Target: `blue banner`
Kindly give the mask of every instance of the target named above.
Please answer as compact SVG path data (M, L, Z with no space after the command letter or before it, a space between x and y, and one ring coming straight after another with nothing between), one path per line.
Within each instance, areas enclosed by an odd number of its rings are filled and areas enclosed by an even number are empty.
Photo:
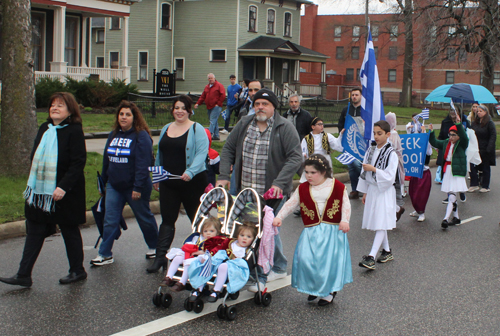
M405 172L405 175L420 178L422 178L424 165L425 164L426 154L427 145L429 140L429 133L417 133L413 134L400 134L403 150L403 160Z
M357 125L353 117L347 112L344 127L344 131L341 142L344 151L350 154L362 162L364 158L367 147L366 142Z

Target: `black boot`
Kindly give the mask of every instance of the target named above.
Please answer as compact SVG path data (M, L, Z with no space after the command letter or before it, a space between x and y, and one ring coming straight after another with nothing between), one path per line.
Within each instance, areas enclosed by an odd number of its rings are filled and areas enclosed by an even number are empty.
M167 268L168 262L167 258L163 255L163 257L158 257L158 253L156 258L155 256L155 258L153 263L148 269L147 267L147 272L150 273L157 273L162 266L165 270Z
M31 287L32 285L32 281L31 277L20 277L16 274L15 276L8 278L0 278L0 281L7 284L13 285L17 285L25 287Z

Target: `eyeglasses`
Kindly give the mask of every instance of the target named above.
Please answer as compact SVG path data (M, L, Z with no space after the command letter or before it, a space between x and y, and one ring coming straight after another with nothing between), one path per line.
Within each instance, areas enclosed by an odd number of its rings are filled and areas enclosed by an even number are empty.
M324 126L324 124L322 123L317 123L317 124L313 126Z
M458 134L450 133L447 135L450 137L458 136Z

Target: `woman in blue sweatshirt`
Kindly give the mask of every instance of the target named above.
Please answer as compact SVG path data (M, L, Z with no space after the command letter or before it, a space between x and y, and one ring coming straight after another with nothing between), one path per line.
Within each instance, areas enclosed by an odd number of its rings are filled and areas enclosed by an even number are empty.
M145 257L154 259L158 238L158 228L155 218L150 209L149 202L152 189L152 183L148 169L152 161L152 140L149 129L139 109L135 104L128 101L122 101L118 107L115 117L115 128L109 135L104 152L102 175L103 181L106 187L104 228L98 256L90 261L92 265L99 266L113 263L112 249L115 238L120 229L120 221L125 202L129 204L142 231L149 250Z

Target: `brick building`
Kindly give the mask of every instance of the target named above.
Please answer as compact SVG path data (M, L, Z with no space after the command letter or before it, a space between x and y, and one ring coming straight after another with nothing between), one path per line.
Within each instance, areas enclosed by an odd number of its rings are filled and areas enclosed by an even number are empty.
M301 45L308 48L329 56L326 63L327 99L338 99L347 98L350 87L360 86L359 73L365 52L366 38L365 15L318 15L318 5L306 5L305 13L301 18ZM479 62L479 55L469 54L451 47L447 49L446 55L439 55L434 62L424 63L423 56L429 49L429 38L420 33L427 30L417 21L414 25L413 95L415 103L424 102L424 98L436 87L443 84L463 83L480 84L482 68ZM397 104L402 87L405 37L403 24L396 14L370 14L370 20L383 98L385 104ZM302 85L313 84L319 84L321 68L314 64L302 63L300 80ZM500 72L495 72L495 89L500 91Z

